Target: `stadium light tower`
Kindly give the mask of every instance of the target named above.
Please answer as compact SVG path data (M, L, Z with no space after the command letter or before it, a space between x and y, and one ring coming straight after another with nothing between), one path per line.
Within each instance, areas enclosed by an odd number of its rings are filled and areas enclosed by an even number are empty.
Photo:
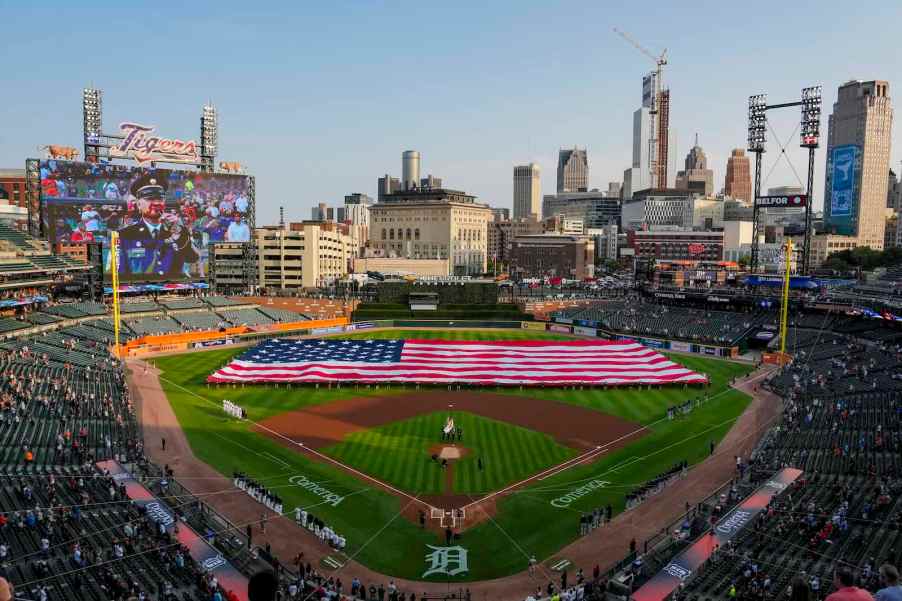
M83 93L83 121L84 143L84 156L86 161L95 163L99 161L102 132L102 90L91 88L84 88Z
M214 169L218 143L218 121L216 108L211 103L203 107L201 119L201 147L200 151L201 159L201 169L206 172L212 173Z
M767 123L766 122L767 94L757 94L749 97L748 110L748 150L755 155L755 173L753 197L753 235L750 266L750 271L754 273L758 270L760 227L758 201L761 185L761 171L762 155L765 151Z
M801 107L800 140L800 147L808 148L809 154L807 189L808 196L805 213L805 229L801 273L807 276L810 268L810 256L811 238L813 226L812 220L813 189L815 150L819 145L822 104L822 87L818 86L802 88Z

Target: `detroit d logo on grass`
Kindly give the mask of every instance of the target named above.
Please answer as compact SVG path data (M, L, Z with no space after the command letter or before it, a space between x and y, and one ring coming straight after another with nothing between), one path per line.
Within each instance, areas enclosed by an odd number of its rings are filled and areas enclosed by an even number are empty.
M429 564L427 569L422 576L424 578L433 574L446 574L450 576L454 576L468 571L468 567L467 550L461 546L439 547L431 545L426 546L434 551L425 555L425 559Z

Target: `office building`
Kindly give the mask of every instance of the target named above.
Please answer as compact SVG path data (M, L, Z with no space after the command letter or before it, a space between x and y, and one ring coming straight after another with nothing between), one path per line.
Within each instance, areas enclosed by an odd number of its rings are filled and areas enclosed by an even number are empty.
M504 207L493 207L491 209L493 216L493 222L503 222L510 221L511 217L511 209Z
M336 209L336 220L340 222L355 225L369 226L369 210L373 203L372 198L365 194L361 193L353 193L344 197L344 206Z
M4 199L8 200L10 204L18 207L27 208L25 191L26 185L25 169L0 169L0 199Z
M255 294L257 290L257 279L258 271L256 251L256 244L244 242L215 242L208 246L209 267L208 282L215 292L221 294Z
M624 230L640 230L660 226L673 226L681 228L691 228L693 223L692 196L688 191L677 189L665 189L663 190L646 190L635 194L631 200L624 200L622 207L621 225Z
M898 242L899 232L899 217L897 213L893 212L893 214L886 217L884 239L884 249L895 248L899 246Z
M747 201L752 201L752 189L750 165L750 160L743 149L733 149L727 163L724 190L724 195L736 199Z
M620 198L622 189L622 186L620 182L609 182L608 185L607 196L613 198Z
M344 233L337 223L311 221L291 224L286 228L273 226L257 228L250 243L254 246L254 261L257 286L266 289L289 289L312 288L330 285L348 273L349 263L355 255L355 244L349 236ZM217 273L223 271L218 267L213 267Z
M20 204L16 203L12 198L8 199L3 198L3 194L0 190L0 223L4 224L18 231L25 232L28 230L28 209L24 205L24 201Z
M682 229L657 229L646 231L630 231L627 236L629 245L634 249L636 257L642 259L672 260L723 261L724 239L724 231L697 231Z
M559 158L557 170L557 193L588 191L588 173L587 150L575 147L572 149L561 149L559 152Z
M396 192L370 208L369 250L382 256L449 260L450 275L478 275L486 272L487 258L487 226L494 219L491 209L464 192L446 189L415 189Z
M751 202L743 201L736 199L723 199L723 219L725 222L734 221L747 221L751 222L753 219L753 206Z
M421 178L419 185L422 188L443 188L443 182L442 178L437 177L431 174L424 178Z
M715 197L694 196L689 199L692 215L691 228L698 230L710 230L723 228L724 222L724 199Z
M824 202L824 223L826 232L853 237L857 246L866 246L878 250L883 248L885 223L884 209L887 203L887 176L889 168L893 111L890 99L888 81L850 81L839 87L838 96L828 120L827 151Z
M513 219L531 218L537 219L541 217L541 170L539 164L531 163L527 165L515 166L513 172Z
M676 188L681 189L688 190L693 193L709 196L713 194L714 187L713 180L713 170L707 168L707 158L703 150L698 143L698 136L696 135L695 144L688 154L685 160L685 169L677 173L676 180Z
M894 209L894 211L898 212L902 211L902 180L896 177L896 175L892 169L890 169L888 179L887 207Z
M382 177L378 178L377 199L378 202L382 202L383 198L387 195L392 194L400 190L401 188L400 180L387 174Z
M619 226L613 223L602 228L587 229L586 234L594 238L595 244L596 258L602 261L607 260L616 260L619 258L620 236Z
M311 209L311 220L316 221L333 221L335 218L335 211L333 207L329 207L326 203L319 203Z
M556 216L571 219L582 220L586 228L600 228L612 223L619 224L621 213L621 200L617 197L610 197L596 190L588 192L561 193L554 195L547 195L543 196L542 213L543 219Z
M511 272L518 279L533 277L561 277L567 279L582 279L594 276L595 243L592 237L554 234L522 235L513 239L511 251Z

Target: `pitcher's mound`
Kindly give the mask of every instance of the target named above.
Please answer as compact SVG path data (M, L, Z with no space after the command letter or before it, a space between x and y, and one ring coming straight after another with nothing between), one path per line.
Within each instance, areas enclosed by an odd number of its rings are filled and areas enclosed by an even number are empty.
M447 460L451 461L458 460L468 454L469 450L462 446L440 444L438 445L433 445L429 450L430 454L437 455L439 460Z
M444 459L455 460L460 458L462 456L461 449L457 447L449 446L444 446L439 453L439 458Z

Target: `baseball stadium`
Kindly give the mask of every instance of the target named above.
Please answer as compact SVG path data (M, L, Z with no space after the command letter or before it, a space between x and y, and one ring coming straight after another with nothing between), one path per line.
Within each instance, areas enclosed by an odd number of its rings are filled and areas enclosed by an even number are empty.
M103 133L99 89L84 89L85 162L72 147L45 145L48 156L25 161L26 223L0 225L0 582L24 601L486 600L573 601L820 601L832 581L874 591L891 580L902 557L902 440L902 315L899 311L902 265L892 253L864 273L792 273L810 257L787 238L781 270L765 274L724 260L625 260L599 263L598 277L549 277L546 261L586 256L542 247L532 276L526 263L489 266L484 241L490 210L465 193L438 187L391 193L371 210L457 210L468 233L457 236L457 257L410 258L375 251L425 246L429 226L353 229L354 199L339 219L320 206L320 219L257 227L256 183L238 162L216 163L217 111L203 107L199 143L155 136L151 127L125 121L117 133ZM562 232L523 236L524 258L539 243L589 244ZM405 165L419 164L419 153L405 151Z
M699 594L718 594L744 570L735 549L763 558L775 579L787 580L800 570L826 578L837 557L894 558L899 534L874 516L893 516L898 510L892 489L873 477L897 469L896 356L886 342L896 331L858 316L789 312L783 354L753 349L757 334L779 332L780 315L767 311L704 311L626 294L550 310L522 305L549 320L453 320L355 319L372 309L345 301L225 296L193 293L118 300L113 308L93 302L47 304L24 320L6 319L3 347L5 410L2 426L4 545L15 554L6 572L21 586L36 584L70 599L103 598L118 586L160 587L197 599L195 576L214 577L224 591L242 599L249 577L271 565L287 592L298 577L358 599L383 589L424 598L526 598L551 589L642 599L668 598L684 580ZM509 355L478 376L429 381L453 368L433 368L426 377L397 359L410 346L437 349L465 374L470 352L575 353L564 360L546 357L526 366L523 384L507 381L518 360ZM767 512L785 512L788 523L812 504L853 503L859 513L839 521L854 532L829 534L832 517L787 532ZM577 366L589 358L613 361L625 353L608 382L580 383L559 365ZM362 353L384 355L388 376L359 371ZM801 381L811 381L818 396L840 394L844 401L811 401L798 390ZM636 381L617 381L644 361L658 367ZM48 516L39 508L48 506L61 531L41 536ZM528 381L543 370L562 375L559 384ZM340 376L342 362L358 371ZM789 353L805 359L782 365ZM323 377L324 364L337 371Z

